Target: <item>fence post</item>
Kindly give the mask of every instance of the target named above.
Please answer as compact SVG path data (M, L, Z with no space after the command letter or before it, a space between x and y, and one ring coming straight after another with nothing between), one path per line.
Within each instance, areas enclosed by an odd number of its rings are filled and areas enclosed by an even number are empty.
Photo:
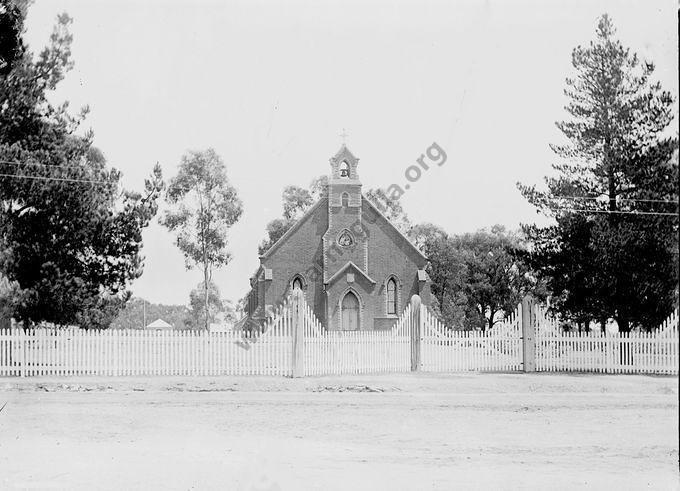
M411 371L420 371L422 359L422 343L421 308L421 299L417 294L412 296L410 301L411 309Z
M522 335L523 357L523 371L526 373L536 371L535 323L536 319L534 298L528 295L522 299L521 318Z
M302 292L296 289L291 296L292 330L292 377L304 377L304 334L302 308Z

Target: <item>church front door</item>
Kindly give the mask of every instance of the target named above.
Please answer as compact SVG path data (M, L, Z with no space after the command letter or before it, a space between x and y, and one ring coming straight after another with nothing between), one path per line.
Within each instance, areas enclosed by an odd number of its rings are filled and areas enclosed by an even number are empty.
M342 310L341 314L342 322L342 330L359 330L359 303L357 298L354 293L348 292L342 300Z

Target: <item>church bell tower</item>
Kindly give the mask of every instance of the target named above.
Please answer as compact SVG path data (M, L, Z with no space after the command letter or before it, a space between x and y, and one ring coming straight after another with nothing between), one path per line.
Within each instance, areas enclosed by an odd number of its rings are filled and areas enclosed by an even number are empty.
M329 177L328 192L328 229L324 237L324 267L326 279L330 277L339 269L350 261L366 272L367 265L367 238L363 232L362 221L362 187L357 170L359 159L354 156L347 147L343 144L339 151L330 159L331 173Z
M332 159L330 159L331 173L329 180L329 202L331 207L343 207L343 197L349 201L345 206L354 207L361 207L361 184L357 170L359 159L354 156L344 144Z

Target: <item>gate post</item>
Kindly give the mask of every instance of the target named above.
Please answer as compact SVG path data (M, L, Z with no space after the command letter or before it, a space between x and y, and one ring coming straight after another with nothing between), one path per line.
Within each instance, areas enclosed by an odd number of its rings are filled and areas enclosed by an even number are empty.
M417 294L412 296L410 301L411 313L411 371L418 371L421 369L422 357L422 342L421 307L421 298Z
M526 373L536 371L536 358L535 335L535 323L536 319L534 298L530 295L527 295L522 299L521 310L522 343L523 351L523 371Z
M302 308L302 292L298 290L294 290L291 296L292 322L292 377L296 378L304 376L304 334Z

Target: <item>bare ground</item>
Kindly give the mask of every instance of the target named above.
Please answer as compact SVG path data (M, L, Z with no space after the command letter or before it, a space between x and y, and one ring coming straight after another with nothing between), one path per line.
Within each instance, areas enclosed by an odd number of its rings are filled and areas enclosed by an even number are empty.
M0 435L0 489L247 489L260 490L317 489L680 489L678 474L678 379L666 377L522 374L408 375L323 377L296 379L261 377L221 377L0 379Z

